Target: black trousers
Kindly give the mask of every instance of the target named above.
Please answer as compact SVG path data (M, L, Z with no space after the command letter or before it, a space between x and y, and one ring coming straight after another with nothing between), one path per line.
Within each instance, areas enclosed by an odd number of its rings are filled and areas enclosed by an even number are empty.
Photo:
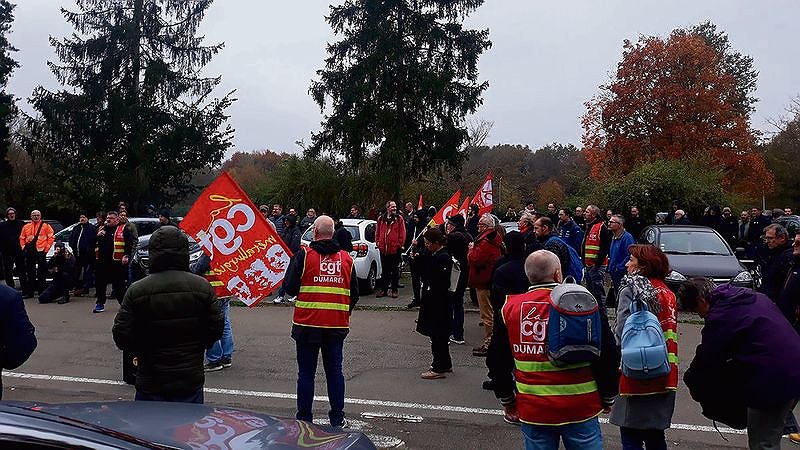
M25 263L22 251L17 248L16 251L9 251L3 252L2 259L3 257L3 264L4 278L8 286L15 289L14 275L15 269L19 276L21 286L25 286L26 275L24 271Z
M445 335L431 337L431 347L433 358L431 366L433 372L442 373L446 372L452 369L452 362L449 350L449 336Z
M26 280L22 287L23 292L28 296L32 296L35 290L41 294L45 290L46 284L47 264L45 252L38 251L25 253L25 266Z
M413 303L419 304L421 300L421 277L422 269L421 264L413 259L411 259L410 265L410 269L412 280L412 292L413 296L412 299Z
M399 270L399 265L401 257L400 251L393 254L385 255L381 252L381 257L382 273L380 285L380 289L387 291L391 289L395 291L398 289L399 279L400 275Z
M98 261L95 265L96 293L97 299L95 303L105 305L107 298L106 290L109 283L112 285L112 289L116 294L117 301L121 304L127 289L128 273L128 266L116 261Z
M53 273L53 279L46 289L39 297L39 303L52 303L65 296L69 299L69 290L71 289L73 280L72 274L66 273Z

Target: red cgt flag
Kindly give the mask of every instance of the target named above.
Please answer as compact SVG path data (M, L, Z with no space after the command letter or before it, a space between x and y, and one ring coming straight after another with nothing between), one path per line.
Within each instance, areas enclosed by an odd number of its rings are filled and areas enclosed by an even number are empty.
M418 202L418 206L417 210L419 210L423 209L423 196L424 195L420 194Z
M210 268L230 291L250 307L254 306L278 287L283 280L290 261L291 252L246 194L227 173L223 173L205 189L180 224L181 228L196 240L211 257Z
M472 200L472 204L478 205L479 209L479 214L482 215L487 212L491 212L493 208L493 198L492 175L491 171L490 171L480 189L476 193Z
M429 223L429 226L437 225L441 225L445 221L447 217L453 214L457 213L459 205L459 201L461 193L460 189L455 192L453 196L448 200L431 220Z
M458 211L458 214L462 215L464 217L465 221L466 222L468 215L470 203L470 197L465 197L464 201Z

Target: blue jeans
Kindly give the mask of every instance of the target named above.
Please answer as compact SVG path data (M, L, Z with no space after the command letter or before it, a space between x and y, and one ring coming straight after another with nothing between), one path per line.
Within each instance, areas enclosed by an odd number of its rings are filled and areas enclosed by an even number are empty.
M526 450L557 450L559 446L559 440L563 440L565 450L603 450L602 436L597 417L582 422L556 426L546 426L526 424L521 424Z
M174 395L168 395L150 394L142 392L137 389L135 395L135 401L150 401L173 402L204 404L204 396L203 389L201 388L190 394L180 396Z
M298 368L297 395L297 408L296 419L311 422L313 418L312 410L315 386L314 382L319 354L321 350L327 385L330 406L329 417L331 426L342 426L344 419L344 410L345 382L342 370L343 353L343 339L330 339L320 343L311 343L296 341L296 348Z
M209 363L217 363L225 360L230 361L234 350L234 340L229 316L230 302L230 298L220 299L222 309L224 316L224 327L221 339L215 342L211 348L206 351L206 357Z
M592 266L590 267L586 267L585 276L585 281L586 287L589 291L596 299L599 305L605 306L606 302L606 297L604 284L605 270L603 267Z

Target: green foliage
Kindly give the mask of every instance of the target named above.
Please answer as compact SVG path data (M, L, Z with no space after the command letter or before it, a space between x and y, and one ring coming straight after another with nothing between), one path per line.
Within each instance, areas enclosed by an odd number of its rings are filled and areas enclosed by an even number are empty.
M208 99L221 78L201 77L199 72L221 48L222 44L206 46L196 32L212 0L77 0L79 12L61 11L77 33L60 40L50 38L60 63L48 63L59 81L70 88L55 92L39 87L34 92L31 103L41 116L30 123L33 133L29 146L47 150L31 154L35 158L50 159L53 178L61 181L63 196L84 207L102 207L122 199L128 201L136 212L147 204L170 205L197 189L190 182L192 175L219 163L231 142L233 131L227 122L226 110L234 100L230 94L222 98Z
M370 177L369 173L380 172L379 184L399 194L402 181L418 179L423 172L441 174L446 170L458 170L463 159L463 149L469 138L464 118L482 104L481 94L488 86L488 82L478 82L477 62L481 54L491 46L487 30L464 30L463 22L467 15L479 7L484 0L422 0L411 2L404 0L348 0L339 6L331 6L328 22L341 40L329 45L325 68L317 72L319 79L311 82L310 93L325 115L321 131L312 135L312 144L305 153L314 157L332 158L360 177Z
M644 217L653 218L656 212L667 211L673 200L678 199L685 210L702 212L704 206L728 204L721 182L724 176L722 169L712 169L706 160L658 160L645 163L639 166L623 178L610 180L600 183L596 183L589 194L579 199L579 205L595 204L604 209L627 212L631 206L637 205Z
M6 92L7 83L12 72L19 66L17 62L11 58L10 53L17 50L8 41L7 37L14 19L13 14L14 5L5 0L0 0L0 181L11 175L11 166L7 158L9 152L10 138L10 124L17 114L14 96Z
M775 174L776 186L774 195L770 197L772 204L781 207L792 204L797 211L800 204L800 177L798 177L795 164L800 160L800 97L795 97L787 111L791 116L776 123L780 131L772 137L770 141L763 146L765 158L768 167Z

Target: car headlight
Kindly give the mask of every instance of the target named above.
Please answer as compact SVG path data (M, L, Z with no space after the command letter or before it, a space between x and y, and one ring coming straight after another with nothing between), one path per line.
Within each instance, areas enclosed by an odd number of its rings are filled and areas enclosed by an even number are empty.
M668 281L674 282L676 283L680 283L687 280L685 276L678 272L673 270L668 275L665 279Z
M753 282L753 278L751 274L747 271L741 271L732 279L732 283L739 285L745 285L750 286Z

